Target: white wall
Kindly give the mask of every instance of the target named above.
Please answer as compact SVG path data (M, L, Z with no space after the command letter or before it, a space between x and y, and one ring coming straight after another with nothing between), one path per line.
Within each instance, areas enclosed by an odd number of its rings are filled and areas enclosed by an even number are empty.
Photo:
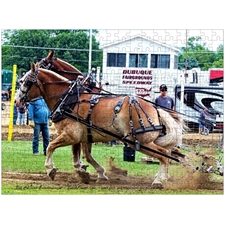
M188 71L187 70L188 76L186 79L183 75L185 72L174 68L174 56L179 54L177 50L172 47L164 44L156 43L151 40L147 40L140 37L137 37L131 40L126 40L107 47L103 48L103 66L102 71L103 77L103 81L108 81L109 85L103 87L107 90L113 93L130 94L136 94L135 88L142 88L149 91L151 89L149 97L150 100L154 100L159 94L159 86L163 83L167 85L168 89L168 93L172 98L174 95L174 88L176 84L181 84L181 79L184 79L184 84L189 84L193 82L192 70ZM152 80L151 84L142 82L137 82L137 80L134 80L133 84L128 83L124 85L124 70L131 70L135 71L133 75L137 75L136 73L140 72L145 73L149 73L149 71L152 71L151 76ZM156 69L150 68L150 61L151 63L150 54L170 54L170 69ZM129 53L144 54L148 54L148 68L133 68L129 67ZM126 67L107 67L107 53L126 53ZM209 85L209 71L200 71L200 69L196 69L198 76L198 85ZM144 78L149 75L143 74Z

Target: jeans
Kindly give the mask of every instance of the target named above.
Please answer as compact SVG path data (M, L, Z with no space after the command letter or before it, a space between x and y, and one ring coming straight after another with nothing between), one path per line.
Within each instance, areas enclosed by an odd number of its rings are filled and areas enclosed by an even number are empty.
M17 112L14 111L13 120L13 125L16 125L17 119Z
M199 128L203 128L204 126L201 121L202 120L198 120L199 126Z
M25 117L25 113L18 113L19 123L19 125L25 125L25 119L24 121Z
M49 132L49 128L48 124L39 124L35 123L33 136L32 143L33 154L38 153L39 153L39 149L38 151L39 145L39 137L41 132L42 132L43 142L43 152L46 156L46 151L49 144L50 137Z

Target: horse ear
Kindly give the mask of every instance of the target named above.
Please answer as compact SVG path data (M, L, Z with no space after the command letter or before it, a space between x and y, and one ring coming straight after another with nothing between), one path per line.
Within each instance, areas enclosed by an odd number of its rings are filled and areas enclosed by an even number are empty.
M52 58L54 54L54 50L50 50L48 57L48 58Z
M35 63L33 61L31 64L31 71L34 72L35 72Z
M36 62L35 67L35 68L39 68L40 66L39 62Z

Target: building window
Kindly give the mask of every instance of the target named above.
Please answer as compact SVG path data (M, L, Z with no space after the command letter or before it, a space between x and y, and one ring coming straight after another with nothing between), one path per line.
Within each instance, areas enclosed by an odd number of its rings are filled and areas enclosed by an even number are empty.
M125 67L126 65L126 53L107 53L107 67Z
M129 57L129 67L147 68L147 61L148 55L146 54L130 54Z
M170 67L170 55L153 54L152 54L151 55L151 68L164 68L169 69Z
M174 69L178 69L178 56L176 55L174 55Z

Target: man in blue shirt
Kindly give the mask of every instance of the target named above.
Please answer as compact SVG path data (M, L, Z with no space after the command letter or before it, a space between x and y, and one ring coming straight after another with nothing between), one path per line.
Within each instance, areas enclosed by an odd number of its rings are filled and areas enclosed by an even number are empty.
M203 125L205 118L209 117L205 114L207 113L207 109L205 107L200 114L200 116L198 120L199 126L199 134L203 134L203 133L204 123Z
M160 94L155 100L156 105L157 103L157 107L163 106L162 107L162 109L165 109L174 110L174 103L173 99L169 96L167 96L167 86L165 84L161 84L163 85L160 85L159 90L160 90Z
M28 108L29 114L29 124L33 129L34 131L32 141L32 146L33 154L35 155L39 155L39 148L38 150L39 144L39 139L40 133L42 133L43 141L43 151L44 155L46 155L46 151L50 140L49 128L49 124L52 122L49 119L50 115L50 111L43 98L41 96L30 101Z

